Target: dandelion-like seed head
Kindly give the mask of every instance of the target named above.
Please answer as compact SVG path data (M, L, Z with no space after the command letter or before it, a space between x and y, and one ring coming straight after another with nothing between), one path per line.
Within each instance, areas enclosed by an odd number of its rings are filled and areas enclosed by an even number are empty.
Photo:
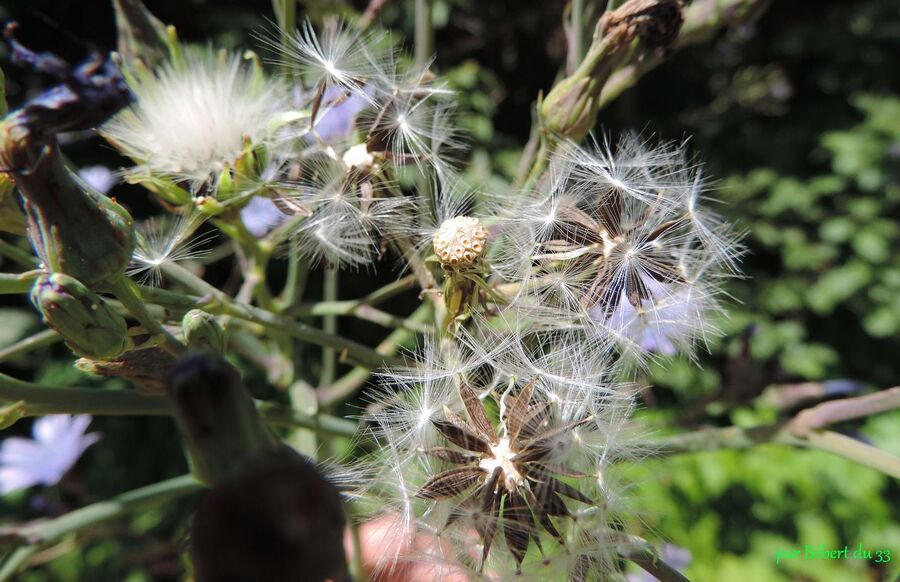
M445 267L456 269L472 266L485 254L488 232L477 217L460 216L443 221L433 239L434 252Z
M173 179L190 181L195 186L215 177L241 154L248 139L254 146L269 139L270 123L284 101L282 85L258 77L240 55L234 54L222 58L210 49L186 50L183 63L166 63L153 73L138 77L131 87L137 98L136 103L103 126L102 132L109 141L149 172Z
M210 236L193 236L205 218L201 215L164 215L151 218L138 225L137 230L136 242L127 274L146 284L157 286L162 282L162 269L165 264L186 261L204 256L208 253L201 247L209 241Z
M702 188L699 171L687 160L681 147L665 145L652 147L629 135L614 148L607 141L588 149L569 144L552 162L547 180L540 184L523 210L508 263L518 262L522 283L517 300L521 305L568 311L583 321L586 328L608 348L641 364L652 354L692 353L695 344L713 331L707 314L716 310L717 284L722 275L735 272L739 252L732 229L714 213L700 205ZM507 264L499 266L505 273L511 270Z
M422 352L420 358L427 371L384 374L399 389L368 417L370 431L380 448L365 465L367 476L359 476L360 499L377 513L401 516L395 535L407 538L408 547L414 547L416 534L433 537L441 549L437 554L421 555L414 551L403 559L434 562L453 571L465 570L475 578L503 580L514 573L527 576L553 575L565 580L589 559L597 572L608 573L614 566L608 558L616 544L604 541L609 536L616 486L596 477L607 472L610 461L627 456L619 437L631 406L630 396L587 389L588 378L565 378L565 365L558 366L559 376L548 370L539 378L511 375L507 370L524 368L518 355L504 359L498 352L514 349L520 338L481 340L464 332L460 349L473 354L462 366L433 368L441 349ZM397 556L385 558L384 569L397 568Z

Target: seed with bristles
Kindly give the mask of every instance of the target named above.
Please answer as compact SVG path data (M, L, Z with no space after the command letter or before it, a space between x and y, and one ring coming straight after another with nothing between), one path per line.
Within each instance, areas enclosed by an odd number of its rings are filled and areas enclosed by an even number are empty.
M463 216L446 219L441 225L433 240L434 251L444 266L454 268L472 266L484 253L488 235L487 229L480 222L478 218Z

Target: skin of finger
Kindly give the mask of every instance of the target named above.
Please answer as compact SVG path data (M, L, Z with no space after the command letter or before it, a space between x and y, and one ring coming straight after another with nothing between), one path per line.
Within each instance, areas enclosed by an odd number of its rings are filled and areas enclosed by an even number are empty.
M360 537L363 566L369 579L379 582L427 582L431 581L452 582L467 582L469 579L460 568L446 562L445 556L453 555L447 544L428 534L419 534L412 543L408 531L397 516L388 515L376 519L361 526ZM345 534L345 546L348 556L352 558L354 552L352 535L348 530ZM411 554L436 557L433 559L407 560ZM372 577L376 569L379 573Z

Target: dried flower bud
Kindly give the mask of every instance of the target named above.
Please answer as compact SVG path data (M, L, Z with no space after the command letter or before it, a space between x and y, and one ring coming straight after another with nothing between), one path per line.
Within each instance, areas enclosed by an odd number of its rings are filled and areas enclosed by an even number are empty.
M275 444L259 416L252 400L243 385L237 370L218 355L198 353L186 356L174 365L169 376L168 393L174 406L176 419L195 475L202 482L211 484L233 473L239 462L244 458L257 453L274 450Z
M484 254L488 235L487 229L480 222L478 218L465 216L461 216L445 220L441 225L433 240L434 251L444 266L453 268L466 267L473 265Z
M75 365L78 369L91 374L107 377L121 378L133 384L138 392L151 395L163 395L166 391L168 373L175 362L175 358L163 349L156 347L150 347L126 352L118 357L108 360L96 360L88 358L82 358L76 361Z
M124 318L107 305L104 300L77 280L65 274L55 273L37 278L31 294L32 303L41 311L45 322L62 336L70 348L79 355L93 359L112 359L122 354L131 345L127 335L127 326Z
M223 353L225 345L225 334L221 325L214 316L199 309L194 309L186 313L182 321L182 325L185 341L190 349Z

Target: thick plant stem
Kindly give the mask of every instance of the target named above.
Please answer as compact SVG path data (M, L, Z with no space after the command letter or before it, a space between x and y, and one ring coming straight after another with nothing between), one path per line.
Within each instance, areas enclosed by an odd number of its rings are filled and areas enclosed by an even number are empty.
M163 397L143 395L132 391L46 386L18 380L0 373L0 401L14 402L25 401L25 416L35 416L66 413L72 414L85 413L95 415L169 415L171 411L168 401Z
M143 395L132 391L48 386L21 381L0 373L0 402L25 402L24 417L54 414L130 415L139 416L167 416L173 413L169 400L160 396ZM306 428L328 435L351 436L356 432L356 422L324 414L313 416L302 414L283 405L264 401L256 401L256 406L266 422L273 425Z
M22 545L8 557L0 571L0 582L11 581L39 548L55 542L68 535L139 510L160 505L202 489L202 485L189 475L184 475L125 493L106 501L96 503L86 506L50 520L42 520L18 526L9 526L2 529L3 537L16 539Z

